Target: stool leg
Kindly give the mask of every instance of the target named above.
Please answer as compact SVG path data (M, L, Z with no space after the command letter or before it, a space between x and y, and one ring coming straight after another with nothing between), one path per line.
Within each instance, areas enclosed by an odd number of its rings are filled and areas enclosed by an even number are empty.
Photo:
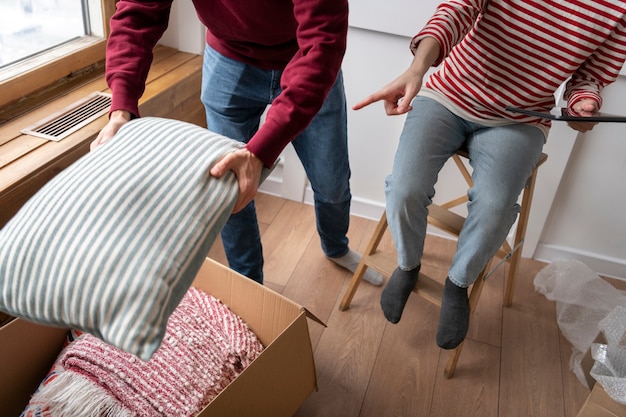
M470 326L471 324L471 319L476 308L481 294L484 282L484 278L489 268L491 261L490 261L481 272L479 276L472 286L469 297L470 309ZM444 371L444 377L448 379L452 377L456 368L462 349L464 343L463 342L456 347L456 348L452 350Z
M459 359L464 342L460 343L451 353L445 368L444 371L444 377L447 379L453 378L452 377L456 368L457 363Z
M365 263L364 259L362 258L350 281L348 288L345 292L339 307L340 311L344 311L348 309L356 290L361 282L365 272L368 267Z
M386 212L383 213L363 255L353 275L346 291L338 308L342 311L348 309L354 295L361 281L366 270L369 266L368 260L370 255L373 255L377 250L379 244L387 228L387 223Z

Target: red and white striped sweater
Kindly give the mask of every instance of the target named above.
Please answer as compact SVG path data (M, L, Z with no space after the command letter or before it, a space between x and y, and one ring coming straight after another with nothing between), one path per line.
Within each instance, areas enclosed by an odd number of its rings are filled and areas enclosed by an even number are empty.
M420 94L437 100L461 117L486 125L502 125L512 121L541 124L546 134L550 125L548 121L505 111L506 105L539 111L546 111L554 107L554 92L567 80L565 96L569 105L583 98L593 98L601 105L600 93L603 87L615 81L626 58L626 1L606 0L450 0L440 4L435 13L426 25L412 40L411 47L413 51L421 39L428 36L436 38L441 46L440 59L434 64L442 66L429 77Z

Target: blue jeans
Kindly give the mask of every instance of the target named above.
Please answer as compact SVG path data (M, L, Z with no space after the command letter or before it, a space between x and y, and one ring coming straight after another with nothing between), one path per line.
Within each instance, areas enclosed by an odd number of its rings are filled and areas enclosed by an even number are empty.
M350 174L348 154L346 102L342 74L340 73L322 108L309 125L292 143L297 154L302 163L314 193L317 230L320 236L322 249L326 256L338 258L349 251L347 234L349 223L351 195L349 186ZM206 110L207 125L210 130L243 142L248 142L258 129L261 115L269 104L281 93L280 80L283 71L260 69L222 56L207 45L204 55L202 90L201 98ZM241 211L231 216L221 234L226 255L231 268L259 282L263 283L263 254L254 201Z
M413 109L407 116L394 161L392 172L386 179L386 203L388 223L398 254L399 269L410 270L421 264L427 225L428 206L432 201L438 174L447 160L461 147L466 147L469 151L473 185L468 192L468 216L458 239L457 248L449 272L449 279L458 286L467 287L472 284L505 239L520 210L517 200L528 178L539 159L544 142L544 135L538 128L528 125L516 124L494 127L483 126L460 118L432 99L419 96L413 101Z

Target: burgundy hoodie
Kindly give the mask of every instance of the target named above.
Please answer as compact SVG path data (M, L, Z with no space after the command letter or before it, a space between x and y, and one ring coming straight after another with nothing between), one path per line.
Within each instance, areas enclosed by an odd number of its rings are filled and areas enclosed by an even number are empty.
M335 81L345 52L348 21L348 0L193 0L199 20L207 27L207 43L224 56L265 69L284 69L281 81L282 92L273 102L265 122L246 147L268 166L272 165L284 148L307 126L318 111ZM152 60L152 50L167 27L172 0L119 0L116 5L117 9L111 20L111 27L106 56L106 79L113 95L111 110L126 110L138 117L138 101L145 89L145 82Z

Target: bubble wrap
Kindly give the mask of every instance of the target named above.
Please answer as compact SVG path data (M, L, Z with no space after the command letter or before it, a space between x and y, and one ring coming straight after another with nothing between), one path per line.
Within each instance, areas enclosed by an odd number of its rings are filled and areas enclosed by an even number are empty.
M595 361L590 373L595 380L600 383L609 396L617 402L626 405L626 308L618 306L599 323L599 327L606 337L607 344L603 344L593 343L591 348L592 356Z
M557 259L540 271L535 277L534 283L536 291L544 295L548 299L556 302L557 323L563 335L572 345L572 355L570 361L570 367L582 384L588 386L581 364L583 358L600 331L600 322L604 319L617 307L626 308L626 293L617 289L581 262L576 260ZM605 358L612 360L614 353L612 348ZM619 360L623 371L625 361L616 357L612 361ZM621 378L626 377L623 373Z

